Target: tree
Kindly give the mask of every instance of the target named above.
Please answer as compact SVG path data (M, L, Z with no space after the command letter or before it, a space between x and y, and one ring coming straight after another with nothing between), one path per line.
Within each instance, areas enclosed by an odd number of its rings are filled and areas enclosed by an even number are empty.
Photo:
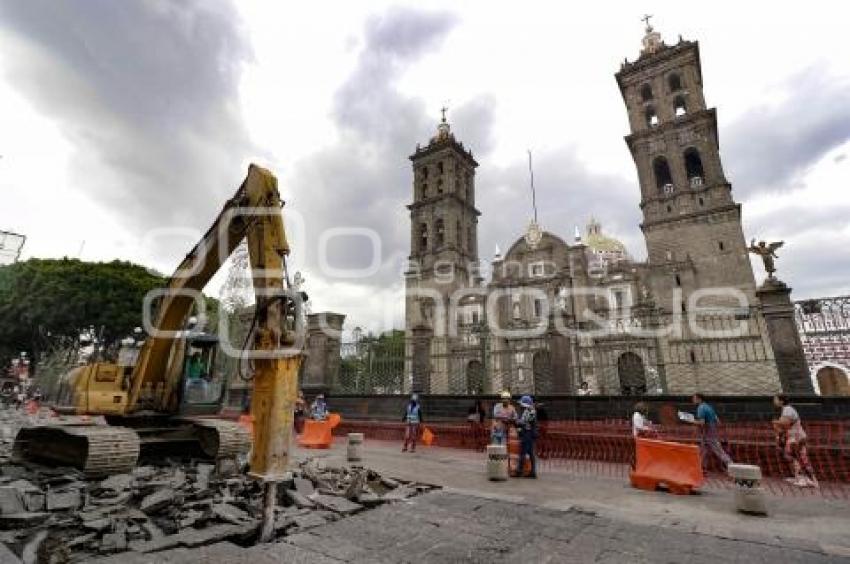
M82 330L94 326L107 343L116 341L132 332L133 328L142 324L143 297L151 290L166 285L166 279L140 265L119 261L93 263L65 258L61 259L34 259L0 267L0 365L5 365L9 358L21 351L26 351L36 362L41 352L49 350L52 343L77 338Z

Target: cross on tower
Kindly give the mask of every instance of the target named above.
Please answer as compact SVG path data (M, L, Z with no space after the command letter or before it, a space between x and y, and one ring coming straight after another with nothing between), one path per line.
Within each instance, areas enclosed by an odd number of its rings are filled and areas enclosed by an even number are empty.
M449 109L445 106L444 105L441 109L442 117L442 122L445 123L446 123L446 113L448 110Z
M654 16L649 14L645 14L643 18L640 19L645 22L646 26L646 29L647 33L651 32L653 28L652 27L650 23L650 19Z

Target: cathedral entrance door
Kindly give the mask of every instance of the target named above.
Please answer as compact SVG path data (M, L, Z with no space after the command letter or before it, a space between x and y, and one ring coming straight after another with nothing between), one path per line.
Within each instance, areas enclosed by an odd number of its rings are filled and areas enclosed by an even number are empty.
M540 395L552 394L553 390L553 380L551 354L547 351L539 351L534 353L532 361L532 366L534 381L534 386L535 394Z
M645 369L641 357L633 352L625 352L619 356L617 363L621 392L622 395L642 395L646 393L647 387Z
M467 394L474 395L482 394L484 391L484 372L482 363L477 360L472 360L467 363L466 370L466 374Z

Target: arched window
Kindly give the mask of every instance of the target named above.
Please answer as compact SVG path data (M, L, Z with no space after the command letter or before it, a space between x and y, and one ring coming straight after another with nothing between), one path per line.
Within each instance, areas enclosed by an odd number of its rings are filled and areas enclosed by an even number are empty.
M439 161L438 164L438 172L439 174L443 174L444 172L444 165L443 161Z
M684 96L678 95L674 100L674 112L677 117L687 114L687 109L685 100Z
M675 92L682 89L681 79L678 73L674 73L669 75L668 80L668 84L671 92Z
M437 194L439 195L443 194L443 182L442 178L441 178L437 180Z
M649 84L643 84L640 90L641 99L645 102L651 100L653 96L652 90Z
M653 162L653 169L656 181L656 185L659 190L664 193L668 193L672 191L673 187L673 183L669 165L665 157L658 156Z
M445 241L445 232L444 223L442 219L438 219L435 224L436 238L436 247L439 248L443 246Z
M456 223L456 235L457 239L456 241L458 249L463 250L463 237L461 223L459 220Z
M428 188L428 183L423 181L421 184L421 195L423 199L425 199L429 197Z
M422 171L421 174L423 179L427 179L428 177L429 169L427 166L423 166L421 170Z
M420 225L420 250L423 252L427 252L428 248L428 225L424 223Z
M704 183L704 172L703 167L699 153L696 148L690 148L685 151L684 156L685 165L687 176L692 187L696 188L702 186Z
M648 127L655 127L658 125L659 121L657 114L652 106L648 106L645 111L645 115L646 123Z

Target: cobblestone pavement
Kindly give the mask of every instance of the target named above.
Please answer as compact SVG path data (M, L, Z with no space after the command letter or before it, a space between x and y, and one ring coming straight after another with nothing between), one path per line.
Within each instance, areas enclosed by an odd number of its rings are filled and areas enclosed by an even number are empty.
M664 563L715 564L723 562L770 563L819 563L848 561L839 556L826 554L814 545L768 544L756 541L738 540L617 521L575 509L565 511L447 492L435 492L401 503L384 507L287 537L284 542L245 549L224 543L190 551L173 551L145 556L120 555L122 564L149 562L219 562L263 564L272 562L337 563L544 563Z

